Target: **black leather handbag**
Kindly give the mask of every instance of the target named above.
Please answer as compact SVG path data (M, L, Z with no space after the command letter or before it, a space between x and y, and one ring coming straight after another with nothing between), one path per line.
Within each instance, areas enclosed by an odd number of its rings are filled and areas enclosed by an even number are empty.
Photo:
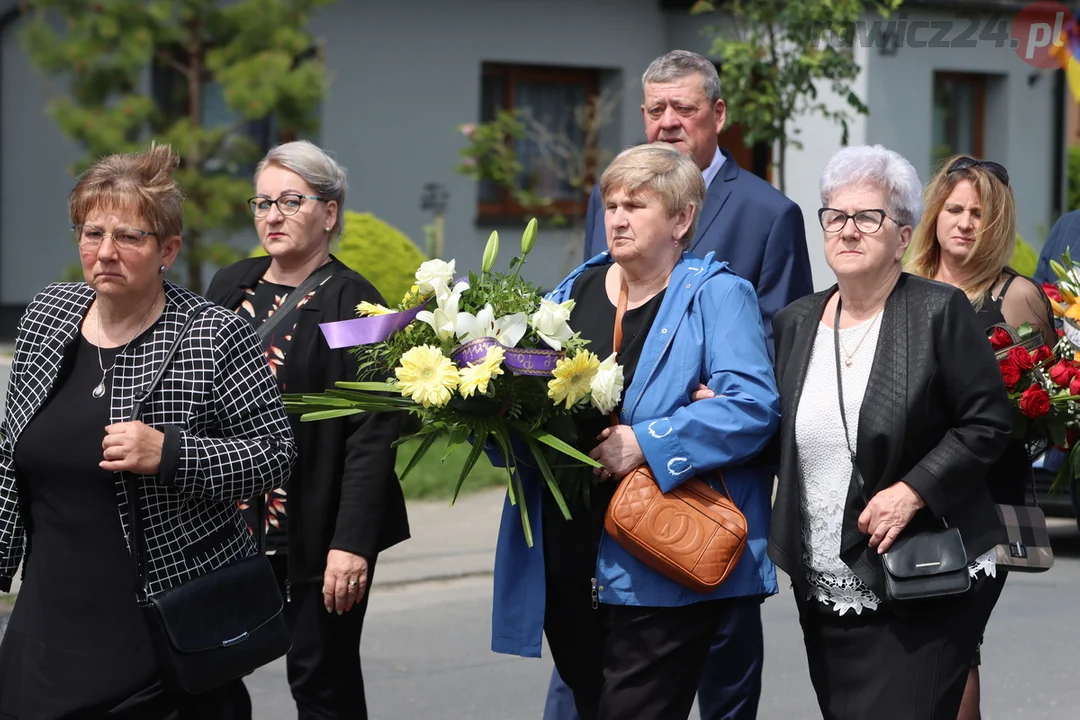
M142 494L136 477L125 473L125 489L131 513L131 544L135 562L137 601L148 625L162 683L167 689L190 694L199 694L224 685L286 654L290 648L291 639L283 611L283 601L272 567L262 551L262 532L257 533L259 553L242 559L158 593L149 594L146 566L146 546L142 522ZM146 399L159 383L183 338L196 318L208 305L204 305L192 312L170 348L163 363L145 390L136 399L129 420L139 420Z
M884 569L886 594L889 601L905 601L926 599L963 593L969 589L971 584L966 551L959 529L948 527L946 522L944 529L911 533L902 533L893 543L889 550L881 555ZM856 460L856 453L850 439L843 396L839 335L841 302L838 296L834 322L834 341L836 360L837 384L841 417L852 464L852 477L856 483L865 502L869 503L863 479Z

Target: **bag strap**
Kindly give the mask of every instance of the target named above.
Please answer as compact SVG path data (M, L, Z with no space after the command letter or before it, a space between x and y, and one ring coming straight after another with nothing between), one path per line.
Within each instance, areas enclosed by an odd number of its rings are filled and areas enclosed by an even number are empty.
M145 605L148 595L148 579L146 569L146 554L144 530L142 524L141 501L141 490L136 476L129 473L121 473L124 479L126 496L130 513L130 535L129 540L135 563L137 603ZM206 303L197 307L189 314L168 350L162 363L146 387L137 393L129 417L129 421L137 421L141 416L144 403L160 382L184 338L197 318L207 308L212 307L213 303Z
M313 272L299 285L291 291L279 305L279 310L264 321L256 330L258 337L264 344L273 329L296 310L299 302L320 285L333 273L335 266L334 261L328 261Z

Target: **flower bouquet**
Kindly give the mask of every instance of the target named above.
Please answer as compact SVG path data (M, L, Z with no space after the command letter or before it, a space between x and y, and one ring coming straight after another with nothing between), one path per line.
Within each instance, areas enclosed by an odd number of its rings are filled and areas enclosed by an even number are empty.
M421 428L395 444L418 438L422 441L400 477L403 481L439 437L448 438L448 450L467 442L473 445L455 486L454 499L485 448L500 457L506 469L510 502L519 507L526 541L532 547L532 534L518 468L524 463L537 467L565 518L571 515L555 472L562 468L601 465L576 449L570 415L590 407L609 414L622 398L623 372L614 355L602 360L585 348L586 343L567 323L575 301L557 304L543 298L536 287L519 277L521 268L535 241L538 223L534 218L523 232L520 258L514 258L507 273L493 273L499 250L499 235L493 231L485 249L479 274L457 277L456 261L428 260L416 272L414 285L395 308L363 303L357 309L358 318L320 326L331 348L350 347L358 360L359 376L356 382L340 382L322 394L285 394L286 408L308 422L366 412L406 411L418 417Z

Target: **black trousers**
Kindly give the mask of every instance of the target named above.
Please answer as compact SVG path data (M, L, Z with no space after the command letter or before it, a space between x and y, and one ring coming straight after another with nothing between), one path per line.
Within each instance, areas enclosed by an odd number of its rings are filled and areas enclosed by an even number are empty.
M851 611L842 616L820 601L804 599L796 592L810 672L823 720L956 720L969 670L978 644L1004 584L1004 571L999 568L996 579L978 575L967 594L927 601L880 606L877 611L864 611L860 616Z
M286 614L292 635L292 647L286 658L287 677L298 712L298 720L364 720L368 719L360 655L360 641L371 589L375 560L370 558L368 570L368 589L362 601L342 615L327 612L323 600L321 581L291 584L290 600L286 605ZM286 563L284 555L270 555L270 559L285 592ZM241 680L233 685L234 692L248 694Z
M545 631L556 668L573 693L580 720L653 719L672 720L688 717L692 708L700 674L710 646L724 615L733 601L722 600L703 602L681 607L652 607L601 605L593 610L590 583L548 576Z

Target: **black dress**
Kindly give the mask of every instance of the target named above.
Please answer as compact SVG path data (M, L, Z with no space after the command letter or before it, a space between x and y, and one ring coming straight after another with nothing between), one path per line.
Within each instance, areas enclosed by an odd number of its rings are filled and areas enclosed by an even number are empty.
M25 428L14 450L14 463L28 527L28 546L24 580L0 649L0 718L43 719L66 717L97 717L155 683L156 664L146 627L136 605L134 572L119 516L115 474L101 469L102 443L109 420L111 373L106 379L106 394L98 399L91 394L102 378L95 347L81 337L70 347L49 400ZM110 367L122 348L100 350L105 367Z
M566 522L550 493L545 492L543 513L545 566L548 577L570 580L577 584L590 582L595 569L606 510L617 486L614 481L588 483L588 502L571 504L572 520ZM570 296L576 303L568 322L589 343L586 348L604 361L613 351L613 332L616 309L606 294L605 279L609 266L588 268L575 281ZM667 290L663 290L643 305L625 312L623 320L623 337L619 360L624 372L624 392L631 384L649 330L657 314ZM591 408L573 415L578 439L575 447L587 455L599 443L596 438L602 430L611 424L610 417ZM591 475L591 467L583 471Z

